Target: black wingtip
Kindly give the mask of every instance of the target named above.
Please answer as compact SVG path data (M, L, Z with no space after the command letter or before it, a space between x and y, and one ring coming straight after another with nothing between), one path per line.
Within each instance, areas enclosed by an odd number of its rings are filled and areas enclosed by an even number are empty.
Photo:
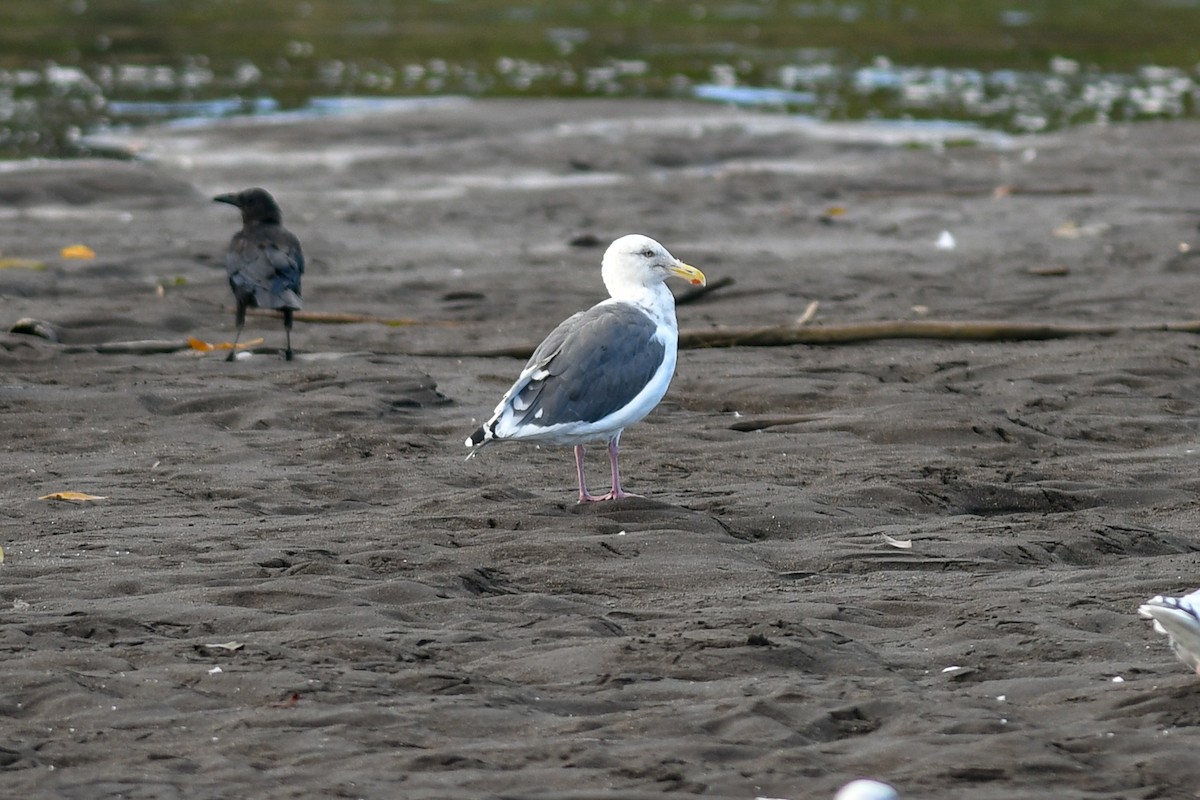
M492 440L487 437L484 427L480 427L465 440L465 446L471 448L465 460L471 460L481 448Z

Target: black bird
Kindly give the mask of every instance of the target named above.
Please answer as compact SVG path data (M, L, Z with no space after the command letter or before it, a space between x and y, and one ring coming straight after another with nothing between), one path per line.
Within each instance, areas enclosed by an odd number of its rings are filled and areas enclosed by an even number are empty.
M257 307L282 310L287 342L284 356L287 361L293 359L290 337L294 311L302 309L301 278L304 268L304 260L299 240L282 225L281 210L272 196L263 188L250 188L240 192L217 195L213 200L239 207L244 227L232 237L225 258L228 279L237 304L235 346L226 360L234 361L237 341L243 329L247 307Z

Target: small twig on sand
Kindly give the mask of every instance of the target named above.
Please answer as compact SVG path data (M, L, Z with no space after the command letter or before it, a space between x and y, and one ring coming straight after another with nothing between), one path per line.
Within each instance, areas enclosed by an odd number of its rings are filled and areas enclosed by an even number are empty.
M682 293L675 300L676 306L683 305L694 302L717 290L733 285L735 281L732 277L726 276L704 286L696 287Z

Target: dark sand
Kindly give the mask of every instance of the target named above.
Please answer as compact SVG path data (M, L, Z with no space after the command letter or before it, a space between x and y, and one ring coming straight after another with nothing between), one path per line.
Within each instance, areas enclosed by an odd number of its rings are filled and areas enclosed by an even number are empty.
M818 324L922 318L1135 325L1196 318L1200 252L1200 124L1186 123L1084 130L993 147L911 148L874 143L847 129L827 139L784 118L695 105L628 102L448 102L404 113L356 119L151 130L130 137L144 161L45 164L0 170L1 255L46 260L48 270L0 270L0 324L34 316L58 328L65 344L0 333L0 606L1 795L16 798L649 798L671 793L719 798L826 798L855 776L885 779L908 798L1191 798L1200 796L1200 685L1135 610L1143 599L1199 586L1200 338L1186 333L1142 332L1030 342L877 341L844 346L684 350L667 400L623 438L624 479L647 499L577 508L569 450L500 445L465 463L462 442L518 372L518 359L453 355L536 340L563 317L603 297L597 266L604 244L623 232L647 232L727 287L679 310L682 329L788 322L819 299ZM234 319L219 257L238 220L211 195L255 185L272 189L307 251L306 310L413 319L414 325L296 323L296 363L264 352L231 365L216 354L106 355L78 345L138 339L231 339ZM282 343L278 319L251 317L245 335ZM36 499L66 489L108 497L85 505ZM95 261L62 261L58 249L81 242L97 250ZM783 417L792 421L745 433L734 425ZM603 449L594 448L592 482L604 488ZM933 247L942 229L958 238L953 252Z

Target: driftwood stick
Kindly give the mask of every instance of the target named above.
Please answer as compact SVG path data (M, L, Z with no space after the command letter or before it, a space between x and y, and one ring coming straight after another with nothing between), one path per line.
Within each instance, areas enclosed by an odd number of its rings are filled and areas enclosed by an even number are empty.
M94 352L110 354L130 354L143 355L172 353L190 349L189 343L185 340L137 340L133 341L110 342L95 344L88 344L68 345L63 347L64 352Z
M227 343L225 347L215 347L208 351L197 349L189 340L132 340L86 344L54 345L61 348L62 352L71 353L93 352L107 354L151 355L193 351L198 354L209 353L224 355L230 349ZM238 352L252 353L258 355L280 353L280 348L276 346L247 344L238 344ZM323 353L296 354L299 360L330 360L345 357L347 353Z
M1086 185L1046 186L1016 186L1007 187L1008 194L1019 195L1051 196L1056 195L1089 195L1094 193L1094 188Z
M301 310L293 313L294 320L311 323L340 324L372 323L395 327L422 325L451 326L457 324L450 321L439 321L421 320L409 318L387 318L370 315L340 312L305 311ZM247 315L279 317L281 313L272 309L247 308ZM227 309L232 313L233 309Z
M347 324L368 323L379 324L391 327L398 327L422 325L427 326L454 326L460 324L454 321L442 320L428 320L409 318L390 318L350 312L334 312L306 310L298 310L293 313L293 320L321 324ZM280 310L253 307L246 310L248 316L279 318L283 315ZM193 298L194 303L217 309L232 315L235 309L222 303Z
M1132 326L1129 330L1148 332L1159 331L1193 333L1200 333L1200 320L1193 321L1173 322Z
M883 339L933 339L979 341L1022 340L1042 340L1091 335L1112 335L1123 329L1119 325L1064 325L980 320L966 321L898 320L824 325L794 325L683 331L679 334L679 347L687 349L742 346L785 346L799 344L840 344Z
M679 334L679 348L691 349L748 346L835 345L887 339L919 339L965 341L997 341L1046 340L1085 336L1109 336L1124 332L1175 332L1200 333L1200 320L1133 325L1068 325L980 320L960 321L901 320L823 325L794 325L751 327L729 327L700 330L682 330ZM535 343L520 343L501 347L465 351L412 353L432 357L497 357L528 358L536 347Z
M921 320L900 320L811 326L807 325L769 326L754 328L718 328L710 330L680 331L679 346L686 349L741 346L784 346L796 344L829 345L888 339L926 339L967 341L1046 340L1085 336L1108 336L1123 332L1167 332L1200 333L1200 320L1129 325L1111 324L1097 325L1091 324L1069 325L981 320L953 321Z
M1126 332L1157 332L1200 333L1200 320L1141 324L1067 325L980 320L958 321L901 320L812 326L801 324L755 327L731 327L679 332L679 348L690 349L747 346L834 345L886 339L918 339L968 341L997 341L1046 340L1085 336L1108 336ZM187 340L140 340L85 344L58 345L65 352L86 352L140 354L172 353L192 348ZM508 346L474 350L410 352L414 356L439 357L496 357L529 358L537 344L519 343ZM274 352L274 348L256 346L251 352Z
M1085 185L1045 186L997 185L989 185L954 187L945 188L939 187L899 187L887 189L870 190L857 193L860 197L874 199L919 195L933 195L953 197L1000 196L1022 195L1041 196L1060 196L1089 195L1094 193L1094 187Z

